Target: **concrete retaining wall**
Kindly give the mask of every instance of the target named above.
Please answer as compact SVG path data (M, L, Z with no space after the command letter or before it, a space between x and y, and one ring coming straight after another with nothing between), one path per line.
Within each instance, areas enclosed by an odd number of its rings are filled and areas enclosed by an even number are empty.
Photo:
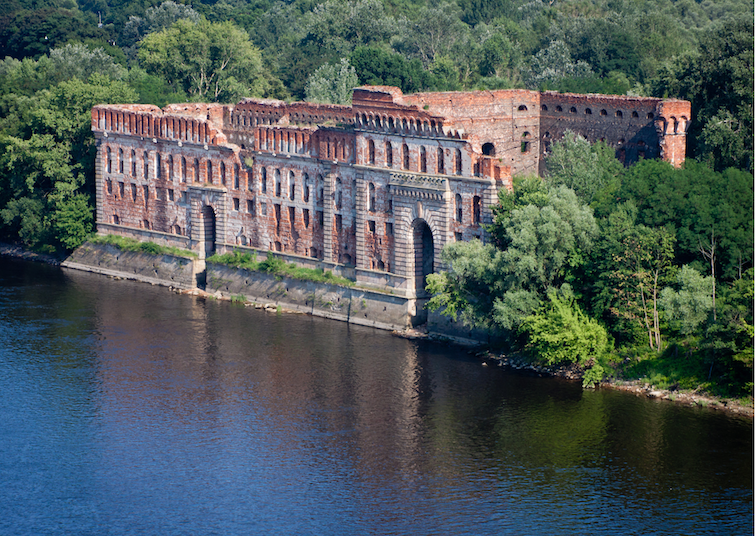
M268 274L240 269L218 264L207 263L207 292L218 292L227 297L241 295L251 302L266 304L270 303L293 310L314 315L382 329L401 330L409 326L414 312L414 300L375 291L278 277Z
M197 261L187 258L168 255L155 255L139 252L124 251L114 246L106 244L95 244L87 242L72 253L61 265L65 267L112 276L132 279L165 286L188 289L196 288Z
M249 301L262 304L272 304L294 311L380 329L401 331L409 327L420 318L427 318L427 330L429 334L444 337L463 344L489 342L488 333L478 330L471 330L436 313L425 314L417 309L427 300L418 300L388 293L356 287L344 287L323 283L283 278L260 272L253 272L220 264L207 263L206 268L206 291L228 297L243 296ZM152 255L147 253L123 251L112 245L85 243L62 263L64 267L176 288L196 289L197 275L205 266L203 261L168 255Z

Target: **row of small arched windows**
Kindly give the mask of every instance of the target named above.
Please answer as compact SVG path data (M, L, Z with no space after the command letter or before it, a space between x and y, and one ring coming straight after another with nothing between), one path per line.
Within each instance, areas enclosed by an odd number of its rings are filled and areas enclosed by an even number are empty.
M625 113L621 110L615 110L614 115L618 118L622 119ZM593 111L591 108L587 107L583 109L583 115L592 115ZM573 106L568 109L568 113L575 114L579 113L576 107ZM631 118L638 118L641 116L637 110L631 112ZM608 112L606 109L602 109L598 112L600 116L608 116ZM564 108L560 105L556 105L555 110L557 112L563 112ZM646 113L646 119L653 119L655 115L651 112ZM542 111L549 111L548 105L544 104L540 106Z
M437 147L436 151L435 164L432 168L433 173L443 174L447 173L445 151L443 147ZM382 162L387 168L394 168L394 152L393 145L390 141L386 141L384 148ZM418 171L422 173L428 173L430 167L428 164L428 153L425 146L420 146L419 150L418 167ZM409 146L405 143L403 143L400 150L401 169L406 170L410 170L410 157ZM376 145L374 140L368 140L368 153L367 158L368 164L376 165L378 162L376 151ZM456 149L454 156L454 170L457 175L461 175L462 171L462 159L461 150Z

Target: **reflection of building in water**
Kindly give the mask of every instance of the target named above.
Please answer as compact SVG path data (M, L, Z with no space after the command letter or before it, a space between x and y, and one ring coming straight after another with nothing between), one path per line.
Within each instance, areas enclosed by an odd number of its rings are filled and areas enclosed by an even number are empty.
M192 104L170 105L163 109L144 105L100 105L92 110L92 127L97 138L97 222L100 233L117 233L192 249L203 255L235 248L274 251L299 264L333 268L360 282L392 288L411 297L422 290L425 276L439 266L439 250L450 241L484 237L483 224L491 222L491 207L500 188L510 188L512 173L540 173L550 144L570 128L592 141L605 140L627 164L642 158L661 158L679 166L684 161L686 132L690 116L690 102L636 97L564 94L520 90L403 94L396 87L370 86L355 89L351 107L247 98L235 105Z

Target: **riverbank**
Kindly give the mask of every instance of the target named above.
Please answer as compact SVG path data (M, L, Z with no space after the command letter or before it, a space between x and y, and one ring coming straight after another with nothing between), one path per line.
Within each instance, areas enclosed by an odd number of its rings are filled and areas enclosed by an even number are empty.
M609 379L600 383L598 388L608 388L630 392L636 395L694 407L702 407L751 418L755 417L755 408L751 405L742 404L739 400L716 397L694 391L660 389L653 385L642 381L630 381L619 379ZM71 265L68 267L99 273L115 280L132 279L154 284L161 284L178 293L225 301L235 302L272 313L313 314L310 310L304 310L300 307L288 307L277 300L249 300L240 295L238 289L232 289L237 292L221 292L218 288L207 291L178 284L184 277L177 279L173 276L173 281L155 282L135 273L121 274L85 266ZM496 354L489 351L483 351L479 355L484 365L505 367L516 372L547 377L557 377L581 382L583 372L578 366L547 366L535 364L521 356ZM396 329L396 324L365 319L354 323L391 330L394 335L415 340L425 339L445 342L468 348L474 345L473 340L430 332L423 326ZM17 244L0 243L0 255L58 266L66 260L59 256L30 251ZM351 318L331 312L316 315L348 322ZM364 308L365 299L360 295L359 306ZM267 297L281 298L273 295ZM479 346L485 345L480 341Z
M4 256L37 262L41 262L46 264L59 266L64 259L64 257L59 255L40 253L31 251L18 244L6 243L0 242L0 256Z
M695 391L661 389L649 383L639 380L626 380L613 378L602 381L596 388L603 389L613 389L631 393L645 398L661 400L692 407L706 408L752 419L755 417L755 407L751 404L742 404L739 400L714 396L709 394ZM505 367L513 371L545 377L557 377L581 382L583 374L582 369L576 365L560 366L547 366L532 363L522 356L497 354L489 351L484 351L478 354L484 365Z

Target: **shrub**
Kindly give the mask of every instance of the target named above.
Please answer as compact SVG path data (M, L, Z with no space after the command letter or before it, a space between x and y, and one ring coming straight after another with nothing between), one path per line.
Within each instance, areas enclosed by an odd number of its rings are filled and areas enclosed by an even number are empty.
M529 347L533 350L536 356L549 364L576 363L583 366L593 363L609 351L611 347L606 330L596 321L588 317L573 300L550 295L549 302L536 313L525 318L519 331L527 337Z

